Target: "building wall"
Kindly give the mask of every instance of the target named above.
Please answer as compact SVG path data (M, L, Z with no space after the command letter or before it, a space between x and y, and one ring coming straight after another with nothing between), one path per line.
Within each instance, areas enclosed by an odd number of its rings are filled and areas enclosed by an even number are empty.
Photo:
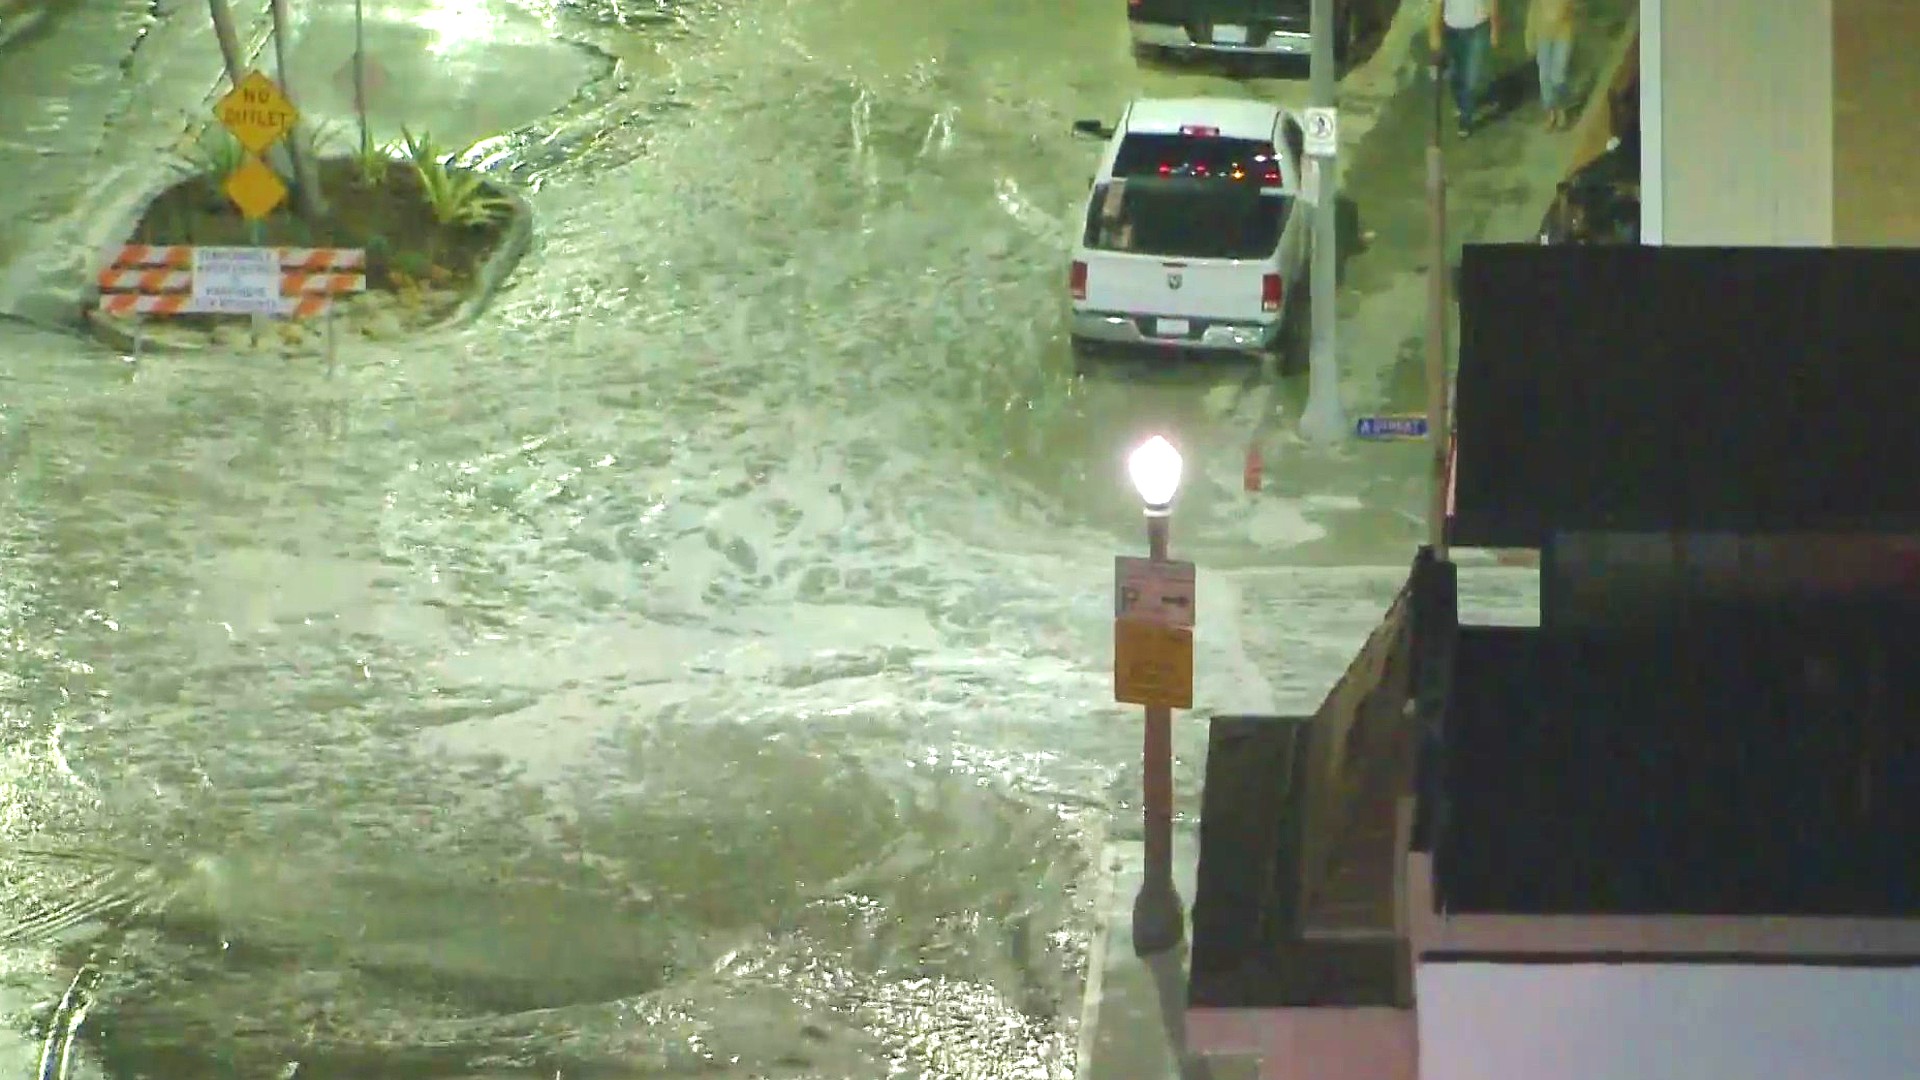
M1834 0L1641 0L1643 239L1649 243L1719 246L1751 245L1826 246L1834 242Z
M1417 974L1420 1080L1752 1080L1777 1077L1828 1080L1913 1080L1920 1072L1920 970L1746 965L1437 963L1421 965Z
M1914 103L1920 101L1920 0L1832 0L1834 23L1834 242L1839 245L1920 247L1920 120L1915 120Z

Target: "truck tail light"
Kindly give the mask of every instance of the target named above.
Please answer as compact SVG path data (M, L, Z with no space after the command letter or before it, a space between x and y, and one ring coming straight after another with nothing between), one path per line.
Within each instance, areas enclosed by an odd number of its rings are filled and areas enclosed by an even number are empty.
M1269 272L1262 277L1262 309L1266 312L1277 312L1281 310L1284 297L1284 289L1281 275Z

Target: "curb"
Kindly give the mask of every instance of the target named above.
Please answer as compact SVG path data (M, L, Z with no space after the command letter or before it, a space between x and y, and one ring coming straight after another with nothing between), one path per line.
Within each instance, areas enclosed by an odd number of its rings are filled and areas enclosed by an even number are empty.
M1610 132L1611 112L1610 95L1631 61L1637 70L1637 46L1640 39L1641 25L1638 10L1629 15L1616 40L1610 44L1602 55L1600 67L1592 74L1592 84L1581 106L1580 114L1571 129L1574 145L1562 178L1567 179L1602 154ZM1596 138L1595 131L1604 133Z
M135 348L135 334L117 321L102 317L97 309L101 291L94 275L99 253L116 244L112 237L121 237L120 244L129 242L146 210L161 195L186 178L170 169L162 180L150 188L139 189L136 196L110 204L98 216L113 222L109 227L87 234L86 250L96 254L90 260L79 296L78 324L80 330L116 351L129 354ZM155 340L148 337L139 342L142 355L161 355L200 351L206 346L179 345Z
M114 320L99 318L90 306L82 311L82 324L95 340L118 352L131 353L135 348L135 335ZM175 346L163 342L143 341L139 344L142 355L160 355L199 351L205 347Z
M422 328L423 331L454 326L466 326L478 320L532 246L534 211L521 193L490 180L485 183L497 195L507 200L513 208L513 219L501 241L476 274L473 288L451 316L432 326Z
M469 325L482 314L531 246L533 235L533 208L520 193L489 179L484 184L493 194L509 202L513 216L499 244L475 274L474 283L455 311L445 318L414 328L399 340L411 339L444 329ZM136 335L123 320L104 318L97 311L99 288L91 283L83 290L79 329L111 348L124 353L134 351ZM176 355L201 353L212 349L212 341L177 342L146 335L139 344L141 355ZM144 196L135 205L139 208L115 233L129 237L148 205L182 178L176 177Z
M48 21L48 13L44 6L26 3L16 4L0 3L0 49L4 49L15 41L25 38Z
M1108 841L1104 830L1099 842L1095 846L1095 923L1091 934L1077 1039L1074 1067L1076 1077L1086 1077L1096 1048L1104 990L1106 963L1113 927L1120 870L1125 860L1126 845Z

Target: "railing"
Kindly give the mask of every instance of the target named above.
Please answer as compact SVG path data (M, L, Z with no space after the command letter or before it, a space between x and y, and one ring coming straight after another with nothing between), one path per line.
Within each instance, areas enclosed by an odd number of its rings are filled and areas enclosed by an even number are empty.
M1408 628L1412 597L1410 586L1402 589L1378 626L1315 713L1308 732L1300 817L1300 900L1296 910L1302 920L1310 918L1355 815L1354 810L1370 765L1379 768L1370 756L1392 752L1392 737L1404 726L1410 653Z

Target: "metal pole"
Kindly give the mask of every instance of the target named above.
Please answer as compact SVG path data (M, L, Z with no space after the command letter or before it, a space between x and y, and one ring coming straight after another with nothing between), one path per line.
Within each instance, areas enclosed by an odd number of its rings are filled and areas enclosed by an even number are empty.
M267 315L255 314L250 317L250 330L251 346L256 349L260 346L262 334L269 318ZM257 218L249 221L249 241L251 246L260 247L264 245L264 228L262 220Z
M354 103L359 126L360 148L363 155L370 153L371 145L366 104L364 56L364 0L355 0L355 47L353 55Z
M1309 166L1317 171L1311 254L1311 344L1308 400L1301 419L1302 434L1317 441L1332 442L1344 436L1346 425L1340 397L1340 378L1337 349L1337 310L1336 299L1338 255L1337 219L1338 165L1337 152L1315 157ZM1311 7L1311 46L1310 101L1313 106L1332 108L1337 102L1336 18L1334 0L1313 0Z
M1426 389L1431 462L1428 542L1437 558L1447 558L1445 526L1451 432L1448 378L1448 276L1450 272L1445 210L1446 190L1441 138L1444 109L1442 57L1437 53L1430 68L1433 86L1433 113L1427 152L1427 189L1430 221L1429 300L1426 358Z
M1172 806L1173 802L1171 708L1147 705L1144 709L1143 774L1144 874L1133 912L1133 936L1136 955L1145 955L1171 949L1183 939L1185 917L1172 870ZM1147 511L1149 560L1158 564L1169 560L1170 509L1150 507Z

